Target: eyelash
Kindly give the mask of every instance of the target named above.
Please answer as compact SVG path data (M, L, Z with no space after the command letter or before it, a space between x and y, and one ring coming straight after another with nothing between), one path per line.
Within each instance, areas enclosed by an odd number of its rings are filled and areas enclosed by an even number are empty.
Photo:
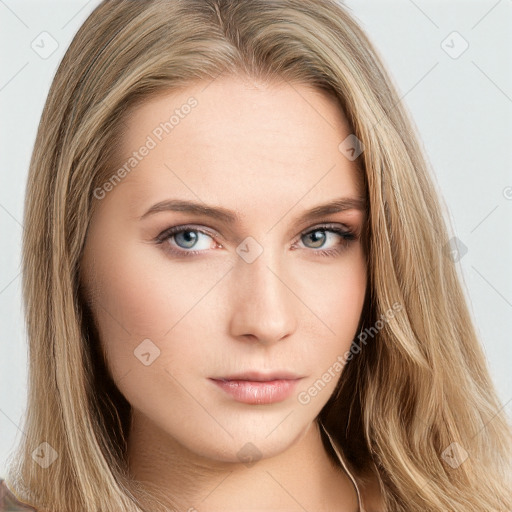
M342 241L336 249L320 250L311 249L319 256L334 257L338 255L353 241L357 239L355 232L349 229L342 229L331 224L325 224L301 233L299 240L303 237L318 231L330 232L337 234L341 237ZM189 231L202 233L213 238L215 237L211 232L191 226L176 226L165 230L160 234L154 240L157 245L162 245L175 235ZM192 257L205 252L204 250L194 251L178 250L168 247L165 250L178 257Z

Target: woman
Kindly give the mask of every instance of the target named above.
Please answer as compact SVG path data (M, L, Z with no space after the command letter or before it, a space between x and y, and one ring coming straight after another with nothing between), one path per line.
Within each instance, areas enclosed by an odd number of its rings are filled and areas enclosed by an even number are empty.
M41 511L170 510L510 511L511 431L503 416L451 257L447 256L448 233L423 155L398 95L366 36L343 7L331 0L176 0L135 2L103 1L77 33L53 81L38 133L28 181L23 252L23 286L30 346L30 391L23 440L7 479L12 495Z

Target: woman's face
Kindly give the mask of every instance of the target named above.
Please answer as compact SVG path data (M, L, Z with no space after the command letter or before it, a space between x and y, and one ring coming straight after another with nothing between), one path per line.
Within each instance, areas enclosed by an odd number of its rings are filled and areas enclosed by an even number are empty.
M365 219L358 200L364 199L362 180L354 163L339 146L351 133L336 102L316 89L296 84L254 84L230 77L198 83L188 89L149 99L131 111L124 125L125 132L111 180L95 191L97 204L87 236L82 269L83 283L114 381L132 406L134 423L157 435L162 443L168 442L210 459L232 461L277 455L304 435L334 390L340 376L340 359L350 347L361 315L366 287L366 265L360 235ZM349 209L323 207L345 198Z

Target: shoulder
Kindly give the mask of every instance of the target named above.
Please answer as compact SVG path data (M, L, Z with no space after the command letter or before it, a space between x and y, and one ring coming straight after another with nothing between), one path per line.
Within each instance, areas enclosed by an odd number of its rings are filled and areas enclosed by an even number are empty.
M24 503L20 502L7 486L4 479L0 478L0 512L8 512L13 511L22 512L37 512L36 509Z

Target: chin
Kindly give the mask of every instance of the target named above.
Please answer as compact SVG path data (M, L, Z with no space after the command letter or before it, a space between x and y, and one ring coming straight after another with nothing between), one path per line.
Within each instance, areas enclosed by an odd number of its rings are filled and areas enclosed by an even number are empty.
M170 434L194 453L202 457L221 462L232 463L237 463L241 462L249 466L261 459L270 458L278 455L285 451L305 436L313 423L315 417L305 418L298 418L298 410L292 410L269 413L261 412L244 415L241 411L236 418L231 418L229 422L219 418L218 423L214 421L206 423L197 421L194 433L190 430ZM201 427L197 428L198 423Z

